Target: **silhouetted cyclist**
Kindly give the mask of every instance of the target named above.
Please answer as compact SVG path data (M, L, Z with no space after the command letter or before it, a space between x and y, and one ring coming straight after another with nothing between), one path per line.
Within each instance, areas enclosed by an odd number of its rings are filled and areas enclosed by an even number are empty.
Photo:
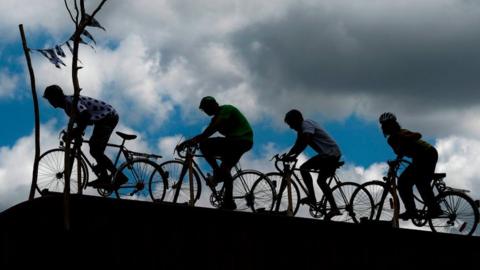
M70 134L66 134L71 138L77 138L82 136L84 131L89 124L94 126L92 134L89 140L90 153L97 163L96 169L98 170L99 178L89 183L89 185L95 188L115 188L128 181L127 177L120 173L116 179L116 183L112 186L107 171L108 170L113 176L117 171L111 160L104 154L107 144L111 135L119 120L119 116L113 107L105 102L84 96L80 96L76 110L76 118L73 119L76 126L72 130ZM48 100L51 105L55 108L62 108L70 118L73 104L73 96L66 96L58 85L51 85L45 88L43 97Z
M214 116L206 129L200 134L184 142L178 146L181 150L187 144L192 144L199 143L200 149L205 158L213 170L213 177L208 185L215 185L224 180L225 191L222 205L219 208L232 210L236 209L236 205L233 199L233 187L231 170L240 159L243 154L252 148L253 144L253 132L249 123L242 113L235 107L231 105L219 105L214 98L210 96L206 96L201 100L199 108L209 116ZM226 137L220 137L208 138L217 131ZM220 157L221 161L219 166L215 157Z
M421 139L422 135L417 132L413 132L406 129L402 129L395 115L389 112L385 112L378 118L384 135L387 139L388 143L399 158L406 156L412 159L412 163L407 167L399 177L398 186L399 194L405 207L405 212L400 214L399 218L406 220L413 218L417 216L417 211L414 200L413 191L413 186L416 185L419 192L428 208L428 213L429 217L435 217L441 214L442 211L434 199L434 194L430 184L432 180L438 158L437 150L431 145Z
M295 143L286 156L292 156L296 157L301 153L309 146L318 153L300 166L301 174L309 193L309 196L300 200L302 204L316 205L316 200L312 178L310 174L311 170L316 169L320 170L317 182L323 192L331 207L331 211L327 215L332 216L341 214L337 207L330 188L325 181L335 173L341 155L341 151L336 143L319 124L312 120L304 120L303 116L300 111L293 109L286 113L284 120L289 126L289 127L297 132L297 138Z

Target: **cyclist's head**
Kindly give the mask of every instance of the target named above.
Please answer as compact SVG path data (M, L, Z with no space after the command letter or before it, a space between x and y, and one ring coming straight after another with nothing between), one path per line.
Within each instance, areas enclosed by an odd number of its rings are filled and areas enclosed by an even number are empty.
M284 120L290 127L291 128L297 131L301 129L301 126L303 122L303 117L300 111L295 109L293 109L286 113Z
M385 112L379 117L379 121L381 125L382 131L384 135L384 136L388 136L394 133L399 131L401 128L398 122L396 117L393 113L389 112Z
M217 111L219 107L219 105L215 99L211 96L206 96L202 98L202 99L199 106L199 109L203 110L206 114L210 116L214 115Z
M52 106L56 108L60 106L63 103L65 96L61 87L57 85L49 85L51 86L46 87L43 97L49 101Z

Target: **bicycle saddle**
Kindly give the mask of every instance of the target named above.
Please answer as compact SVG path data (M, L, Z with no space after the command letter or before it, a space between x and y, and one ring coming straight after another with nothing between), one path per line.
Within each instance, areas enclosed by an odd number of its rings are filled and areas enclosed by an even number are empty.
M433 178L434 181L437 181L442 179L446 177L446 173L434 173Z
M118 131L115 133L123 139L126 140L132 140L138 137L136 136L138 135L134 135L126 134Z

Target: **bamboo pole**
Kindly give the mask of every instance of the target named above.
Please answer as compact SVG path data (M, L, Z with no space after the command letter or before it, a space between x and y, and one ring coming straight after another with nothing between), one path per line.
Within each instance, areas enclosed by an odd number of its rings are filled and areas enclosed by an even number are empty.
M30 52L28 47L23 27L23 24L19 24L19 29L22 41L23 48L26 59L29 72L31 88L32 97L34 108L35 130L35 149L33 169L32 176L32 182L29 195L29 200L33 200L35 195L35 188L37 184L38 172L38 164L40 153L40 128L39 111L38 100L36 92L36 88L35 77L31 61Z

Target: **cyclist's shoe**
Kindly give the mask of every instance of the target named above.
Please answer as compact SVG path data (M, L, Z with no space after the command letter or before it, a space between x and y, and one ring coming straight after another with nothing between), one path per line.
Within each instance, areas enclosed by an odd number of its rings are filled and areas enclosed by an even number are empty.
M436 208L432 208L431 210L429 209L427 213L427 218L432 219L432 218L436 218L440 217L443 213L442 209L438 206Z
M99 188L108 189L110 186L110 182L107 178L103 177L101 177L93 181L88 183L87 186L90 186L97 189Z
M301 198L299 201L299 203L303 205L305 204L311 206L315 206L316 204L315 200L313 200L308 197L303 197L305 198Z
M236 210L237 208L237 207L236 203L232 200L230 201L226 201L220 204L220 205L219 209L228 210Z
M417 212L406 211L404 212L400 214L399 214L398 218L403 220L406 221L410 219L416 218L419 216L415 213Z
M332 218L336 216L342 215L341 211L337 208L335 208L331 209L326 215L325 218L326 220L330 220Z
M219 183L223 182L223 180L222 180L214 174L214 175L207 174L206 181L207 185L211 187L211 188L215 188L218 184Z
M124 173L119 172L116 177L113 183L113 187L115 190L119 188L122 185L128 182L128 177L123 174Z

